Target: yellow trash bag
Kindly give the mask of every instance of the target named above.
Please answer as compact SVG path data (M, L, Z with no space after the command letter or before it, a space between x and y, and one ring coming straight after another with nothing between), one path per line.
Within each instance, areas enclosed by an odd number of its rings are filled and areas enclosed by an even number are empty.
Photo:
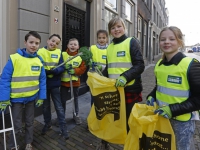
M135 104L133 108L128 121L130 129L130 130L126 139L124 147L124 150L176 150L175 137L174 133L169 120L157 114L154 114L155 107L146 105L147 104L137 104L139 103Z
M115 86L115 79L111 79L98 75L100 74L88 72L88 76L87 83L90 88L91 93L93 97L94 103L90 111L89 115L87 119L89 129L91 133L99 138L109 142L111 143L120 144L124 144L127 135L126 126L125 100L124 92L124 88L118 88L118 90Z

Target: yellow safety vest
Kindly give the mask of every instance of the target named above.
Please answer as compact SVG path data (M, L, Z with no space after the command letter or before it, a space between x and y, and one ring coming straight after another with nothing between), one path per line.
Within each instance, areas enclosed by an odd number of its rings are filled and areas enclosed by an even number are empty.
M182 59L178 65L174 65L166 66L162 64L159 67L159 63L160 63L162 59L158 61L155 67L154 72L156 77L157 83L156 97L157 103L160 106L168 106L169 104L180 103L188 99L190 91L189 82L188 84L187 74L188 68L191 63L193 59L189 57L186 57ZM179 116L174 117L174 119L181 121L188 121L191 117L191 113L187 113Z
M92 59L92 60L98 64L99 65L106 65L107 51L106 49L99 49L96 45L92 45L90 49L92 54L93 54Z
M44 68L47 70L49 70L57 66L59 62L59 60L61 56L61 51L60 49L56 49L51 51L46 49L44 47L40 49L39 49L37 53L37 54L41 56L44 62Z
M51 51L52 50L47 50L47 49L43 47L44 48L40 48L37 53L40 57L41 56L44 62L43 64L45 69L47 70L51 70L51 69L56 67L57 66L58 66L61 55L61 51L60 49L56 49ZM51 78L54 76L52 75L48 75L49 78Z
M107 48L107 54L108 72L109 78L117 79L122 73L128 70L132 67L130 52L130 42L132 38L128 38L122 42L118 44L111 43ZM135 80L131 80L127 85L129 85L129 86L134 84Z
M38 57L32 58L26 58L16 53L11 55L10 56L13 66L14 70L12 75L11 88L11 98L17 98L28 97L32 96L38 92L39 90L39 77L41 72L41 68L43 65Z
M76 57L65 64L71 64L72 66L72 68L77 68L81 65L82 61L82 58L79 56ZM70 81L70 77L66 70L65 70L62 75L61 80L61 81L65 82L69 82ZM66 52L62 52L63 60L65 61L71 57L73 57L67 54L69 53ZM70 76L72 77L72 80L77 81L78 81L78 77L74 75Z

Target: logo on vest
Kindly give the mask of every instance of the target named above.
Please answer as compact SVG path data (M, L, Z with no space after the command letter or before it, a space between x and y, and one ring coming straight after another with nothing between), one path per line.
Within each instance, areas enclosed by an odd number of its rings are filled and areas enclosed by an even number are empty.
M106 59L108 57L106 55L102 55L102 59Z
M124 57L125 55L125 51L119 51L121 52L117 52L117 57Z
M73 62L73 66L78 66L80 64L77 62Z
M167 83L168 82L177 84L181 84L182 82L182 78L181 77L173 76L168 75Z
M31 66L31 70L34 71L39 71L40 70L40 66Z
M58 55L52 54L51 53L51 58L58 58Z

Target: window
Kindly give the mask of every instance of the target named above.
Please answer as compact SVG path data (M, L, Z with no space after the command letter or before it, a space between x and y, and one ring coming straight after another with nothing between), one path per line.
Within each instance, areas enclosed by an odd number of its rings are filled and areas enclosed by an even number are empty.
M153 9L153 20L155 24L156 22L156 8L154 4Z
M131 20L131 5L127 2L125 2L125 16L126 14L125 19L130 20Z
M105 30L109 31L108 30L108 24L110 20L116 16L118 15L112 12L107 9L105 9ZM110 40L111 40L111 39L110 38ZM110 41L109 40L109 42L110 42Z
M117 12L117 0L105 0L105 6L110 9Z
M130 29L132 24L132 16L133 14L131 13L135 11L132 11L132 7L134 10L134 5L129 3L130 2L125 1L125 23L127 30L127 36L132 36L130 31L132 30Z
M137 37L140 42L141 42L141 38L142 38L141 34L142 26L142 18L140 17L138 17L138 37Z

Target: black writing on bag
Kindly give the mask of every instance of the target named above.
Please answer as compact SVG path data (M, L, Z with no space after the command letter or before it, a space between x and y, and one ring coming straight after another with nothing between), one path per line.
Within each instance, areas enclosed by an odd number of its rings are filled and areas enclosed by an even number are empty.
M120 116L119 117L120 105L120 96L119 91L114 91L116 92L107 92L99 94L100 95L93 96L94 101L94 105L97 119L100 120L107 114L114 114L114 120L119 120Z
M139 150L171 150L171 138L172 138L171 134L162 133L158 131L154 131L153 137L147 137L143 132L142 138L139 139L140 143L140 147Z

